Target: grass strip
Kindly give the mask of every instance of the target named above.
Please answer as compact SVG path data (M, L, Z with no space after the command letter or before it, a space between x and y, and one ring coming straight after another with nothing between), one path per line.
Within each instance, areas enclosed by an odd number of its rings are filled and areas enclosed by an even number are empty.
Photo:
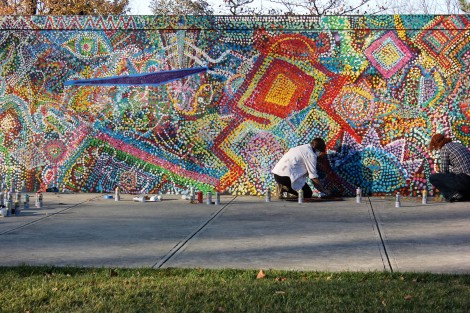
M162 269L121 269L36 266L20 266L16 267L0 267L0 312L7 312L278 312L470 312L470 275L456 275L421 273L354 272L313 272L266 270L264 278L257 278L258 270Z

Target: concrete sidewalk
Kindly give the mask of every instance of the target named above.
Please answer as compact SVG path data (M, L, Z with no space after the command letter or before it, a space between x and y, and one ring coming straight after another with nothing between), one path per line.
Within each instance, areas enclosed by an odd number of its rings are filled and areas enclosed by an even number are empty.
M364 198L362 204L356 204L355 198L347 198L343 201L324 202L299 204L295 202L275 201L267 203L261 197L222 196L222 205L191 204L177 195L163 195L163 201L141 203L132 201L133 195L123 195L123 201L104 199L103 194L63 194L45 193L43 209L30 208L19 216L0 218L0 265L7 266L25 264L69 265L107 267L176 267L278 269L332 271L422 271L456 273L470 273L470 203L449 203L429 201L429 205L422 205L419 198L404 198L400 208L395 208L394 198Z

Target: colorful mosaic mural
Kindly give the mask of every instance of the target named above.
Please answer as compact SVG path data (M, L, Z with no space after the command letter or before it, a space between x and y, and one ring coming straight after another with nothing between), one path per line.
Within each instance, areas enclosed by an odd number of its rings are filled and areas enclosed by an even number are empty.
M62 190L91 192L110 191L119 186L128 192L185 193L190 186L203 191L212 190L236 194L263 194L267 188L275 189L270 169L289 148L322 136L328 143L328 155L321 159L325 183L341 193L352 194L358 185L367 193L377 195L396 193L416 195L424 189L434 192L427 179L435 169L436 156L429 153L427 146L433 132L442 132L470 146L470 16L390 16L333 17L285 16L270 17L132 16L32 17L0 16L0 178L5 186L25 184L30 191L56 187Z

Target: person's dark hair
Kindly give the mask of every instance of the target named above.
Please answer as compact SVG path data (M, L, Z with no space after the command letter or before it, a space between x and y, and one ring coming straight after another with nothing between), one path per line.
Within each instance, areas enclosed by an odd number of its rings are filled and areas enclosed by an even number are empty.
M319 151L323 153L324 152L326 151L326 145L325 141L321 138L315 138L311 143L311 144L314 149Z
M432 136L429 146L429 150L431 151L435 150L439 150L447 143L452 141L452 139L447 137L444 136L446 135L440 134L436 134Z

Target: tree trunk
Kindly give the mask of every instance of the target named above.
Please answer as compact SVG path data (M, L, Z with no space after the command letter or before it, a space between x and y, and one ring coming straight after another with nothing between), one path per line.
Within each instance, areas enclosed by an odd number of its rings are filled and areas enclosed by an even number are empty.
M29 15L35 15L37 14L37 10L38 0L26 0L26 14Z

